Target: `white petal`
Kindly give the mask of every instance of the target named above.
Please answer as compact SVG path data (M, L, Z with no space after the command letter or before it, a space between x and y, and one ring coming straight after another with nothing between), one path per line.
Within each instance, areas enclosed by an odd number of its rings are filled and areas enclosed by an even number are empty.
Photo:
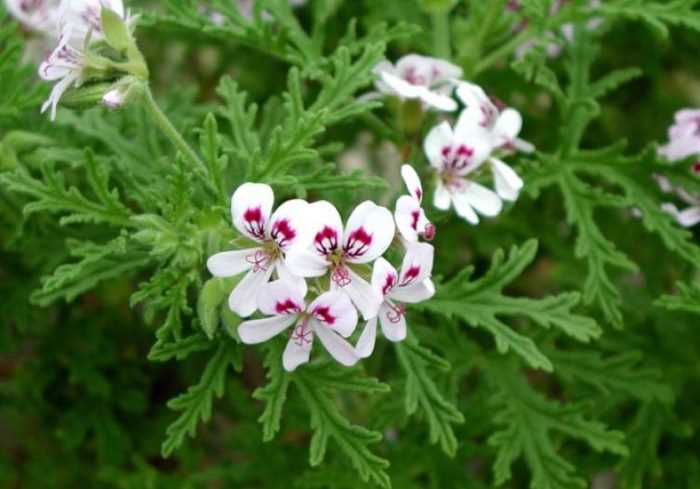
M406 287L398 287L391 293L391 299L399 301L403 303L418 303L430 299L435 293L435 289L434 284L431 279L427 279L422 282L414 283Z
M313 320L311 321L314 331L325 348L334 359L343 365L348 366L356 365L360 358L353 346L336 333L317 321Z
M41 113L45 112L50 106L51 110L50 115L50 120L55 120L58 103L63 94L67 91L71 84L75 83L78 79L78 75L70 74L55 84L51 91L48 99L44 103L41 108Z
M445 121L434 127L430 131L427 135L424 141L423 146L424 151L432 167L441 170L444 168L444 159L442 154L443 148L451 146L454 142L454 133L449 123Z
M399 276L398 287L394 288L393 293L400 288L404 288L413 284L422 282L431 276L432 272L434 257L434 247L426 243L414 243L409 246L403 260Z
M242 322L238 328L238 334L242 342L248 344L257 344L269 340L283 331L293 324L297 319L297 315L280 315L256 320L250 320Z
M272 266L266 269L257 271L250 270L246 275L236 286L230 295L228 303L231 310L241 317L246 317L251 315L257 308L257 295L260 289L270 278L272 271Z
M264 184L252 183L245 183L238 187L232 196L231 203L231 213L234 226L244 235L256 241L263 241L272 209L274 198L273 192L270 186Z
M535 151L535 146L531 143L527 141L520 138L515 138L512 142L513 147L518 151L524 153L531 153Z
M491 217L495 216L502 210L502 202L496 193L475 182L468 182L467 188L463 191L455 194L454 198L464 199L478 212L483 215Z
M382 255L392 242L395 234L395 226L393 218L389 210L370 201L365 201L357 206L349 218L345 231L343 248L345 260L354 263L367 263Z
M255 257L256 253L263 251L259 248L248 249L220 252L210 257L207 261L207 267L211 274L217 277L229 277L234 276L252 268L252 262L251 257Z
M383 71L380 75L382 82L400 97L409 99L418 98L422 92L420 86L412 84L392 74Z
M278 261L276 264L276 268L277 274L279 279L288 283L290 287L294 289L299 290L303 298L305 296L308 290L306 282L304 278L293 273L289 268L284 261Z
M460 117L454 130L456 140L458 144L463 145L471 150L470 164L459 174L465 174L473 171L481 165L490 155L493 149L492 138L490 132L479 124L474 124L471 120Z
M457 192L450 195L451 201L454 206L456 213L461 217L465 219L470 223L475 225L479 223L479 219L476 213L467 199L462 192Z
M285 258L285 263L291 273L300 277L318 277L323 275L327 272L329 265L328 261L314 250L308 249L294 249L287 254Z
M379 319L383 335L390 341L395 342L403 341L406 337L407 331L405 316L402 305L389 305L385 303L382 306L379 311Z
M522 117L518 111L512 108L508 108L501 112L496 122L493 131L496 141L496 146L498 146L513 141L519 133L522 127Z
M692 227L700 222L700 207L691 207L679 212L676 217L679 223L680 224L685 227Z
M450 96L441 94L427 88L423 88L419 93L418 97L426 104L429 106L443 111L450 112L457 110L458 105Z
M348 268L349 280L342 285L342 290L346 292L365 320L376 316L379 307L382 301L381 294L377 291L364 279Z
M368 358L372 353L375 347L377 330L377 318L373 318L368 320L364 329L356 345L356 351L360 358Z
M311 244L311 229L308 211L309 204L305 201L301 199L294 199L285 202L277 208L270 218L269 229L269 237L273 239L283 251L287 251L293 247L306 248Z
M283 353L283 366L286 371L292 372L300 365L308 362L313 342L314 334L311 327L307 324L297 324L292 333Z
M390 293L391 291L398 283L399 275L395 268L386 260L382 256L375 261L372 274L371 281L372 287L380 293L382 297Z
M512 168L502 161L493 157L490 161L493 174L497 194L503 199L509 201L514 201L518 198L519 193L523 186L523 181Z
M423 213L419 203L413 196L404 195L397 199L394 217L398 231L407 240L413 242L418 241L418 236L419 222Z
M439 182L434 193L433 200L433 205L437 208L441 210L445 211L449 210L451 201L451 196L449 190L440 182Z
M321 256L325 256L331 253L342 245L343 231L342 220L336 208L330 203L326 201L319 201L309 205L308 210L308 217L310 225L310 234L312 238L312 245L316 252Z
M410 165L404 164L401 168L401 175L403 180L410 195L414 197L419 203L422 201L423 193L422 185L419 177L417 173L414 168Z
M304 302L304 291L283 280L277 280L262 285L257 295L257 303L259 311L266 315L295 315L307 309Z
M356 327L358 319L357 312L350 301L347 295L340 291L330 291L322 294L318 297L308 306L307 311L320 323L346 337L350 336Z

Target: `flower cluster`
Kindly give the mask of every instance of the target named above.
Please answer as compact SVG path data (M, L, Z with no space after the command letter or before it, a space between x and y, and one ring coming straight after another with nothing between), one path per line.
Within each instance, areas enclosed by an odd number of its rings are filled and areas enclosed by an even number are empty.
M103 104L113 109L124 104L129 91L130 80L135 76L143 76L147 71L131 35L134 23L121 0L6 0L10 12L26 26L52 40L55 47L41 64L38 73L41 78L54 84L52 91L42 107L42 112L49 110L51 119L55 119L58 104L68 89L80 87L87 82L115 82L99 94ZM119 62L100 54L100 50L105 46L119 53L128 51L129 55L127 62Z
M500 103L489 98L480 86L459 79L462 73L461 69L443 60L416 55L409 55L402 58L394 65L387 62L380 63L375 69L379 76L376 86L380 93L395 96L403 100L419 98L424 108L453 112L459 107L453 93L464 108L458 115L453 126L446 120L430 130L423 144L425 154L437 177L437 186L432 203L439 209L446 210L453 206L459 216L474 224L479 224L479 214L490 217L497 215L501 210L503 201L515 202L523 185L523 181L510 166L501 160L501 156L514 151L532 152L534 147L518 137L522 126L522 117L515 109L502 107ZM494 180L495 192L477 182L481 170L485 164L490 169Z
M363 202L354 209L344 225L338 210L327 200L310 203L300 199L287 200L273 211L274 196L271 188L265 184L246 183L237 188L231 199L232 224L241 235L240 241L247 243L240 249L214 254L207 262L208 269L216 277L242 276L230 294L228 304L232 311L245 319L257 311L268 317L243 321L238 330L239 338L246 343L263 342L290 328L291 332L283 357L284 368L290 371L309 360L313 340L317 337L326 350L341 364L349 366L370 355L374 346L378 319L384 336L391 341L401 341L406 337L405 304L429 299L434 292L431 276L434 251L430 244L418 241L420 237L432 238L436 231L421 209L422 187L415 171L405 165L403 172L410 195L399 197L394 217L389 210L370 201ZM400 273L383 257L394 241L397 225L405 252ZM357 325L360 316L368 323L355 347L348 340ZM306 296L315 296L307 303Z
M676 112L674 124L668 130L669 143L659 148L659 153L670 161L673 162L693 157L698 158L691 167L691 171L696 175L700 176L700 109L684 109ZM673 203L665 203L662 208L675 217L679 224L685 227L690 227L700 223L700 195L688 191L682 188L673 186L668 180L662 177L657 177L657 181L664 192L674 194L688 206L681 211Z

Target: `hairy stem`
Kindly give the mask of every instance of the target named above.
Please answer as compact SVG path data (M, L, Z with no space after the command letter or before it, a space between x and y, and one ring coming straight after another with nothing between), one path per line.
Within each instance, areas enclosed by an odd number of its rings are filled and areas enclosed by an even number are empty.
M185 140L157 104L149 87L147 85L144 89L144 96L145 106L149 115L175 147L181 152L188 163L197 170L207 174L207 167Z

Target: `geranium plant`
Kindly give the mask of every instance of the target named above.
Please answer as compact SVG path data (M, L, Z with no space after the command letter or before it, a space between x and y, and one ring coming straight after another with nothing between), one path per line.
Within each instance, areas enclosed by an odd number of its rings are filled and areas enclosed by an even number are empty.
M0 272L4 317L0 338L0 487L383 487L529 487L534 489L692 487L700 484L698 429L700 262L700 71L693 61L700 42L699 0L365 0L143 0L5 0L0 19Z

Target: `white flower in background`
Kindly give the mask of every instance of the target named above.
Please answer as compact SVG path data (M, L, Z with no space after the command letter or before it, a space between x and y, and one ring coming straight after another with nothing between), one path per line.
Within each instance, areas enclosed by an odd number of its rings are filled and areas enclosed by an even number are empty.
M401 174L410 195L403 195L397 200L394 215L396 226L404 240L410 243L417 242L420 237L430 241L434 238L436 230L434 225L428 220L422 207L423 191L421 181L413 167L409 165L402 165L401 170Z
M269 340L294 325L283 355L283 365L285 370L292 371L301 364L308 362L314 338L316 335L331 356L344 366L351 366L358 362L359 357L352 345L344 339L351 335L355 328L358 320L357 312L346 295L339 291L326 292L318 297L309 305L305 304L303 291L283 281L275 281L264 285L258 297L258 306L261 312L271 317L263 319L243 321L238 328L238 335L245 344L256 344Z
M490 217L496 216L501 210L502 202L497 194L476 182L465 178L479 168L489 157L492 149L489 135L485 128L477 125L460 123L453 130L448 122L443 122L429 132L424 142L424 151L432 167L438 172L439 180L434 196L433 203L439 210L448 210L452 204L459 216L474 224L480 222L477 213Z
M101 22L102 8L107 8L113 11L120 17L126 21L128 25L132 20L129 15L124 6L123 0L63 0L61 4L59 15L59 20L62 30L68 29L72 34L72 43L79 45L83 45L89 33L91 40L95 41L103 39L102 25Z
M395 232L395 225L390 211L367 200L357 206L351 214L344 231L340 215L333 205L325 201L310 204L311 212L306 217L312 228L313 244L306 249L296 248L287 255L287 263L292 272L303 277L319 277L331 272L331 289L343 289L366 320L375 316L381 303L381 297L373 287L352 268L355 266L370 263L382 255L392 242Z
M403 261L400 273L387 261L383 258L379 258L375 263L372 278L372 286L382 294L383 302L379 309L378 317L369 320L358 341L356 349L360 357L364 358L369 357L374 350L378 319L383 334L389 341L396 342L402 341L406 338L407 328L404 303L418 303L429 299L434 295L435 289L430 277L432 272L434 253L433 247L426 243L416 243L408 249Z
M272 189L266 184L245 183L237 188L231 199L231 213L234 226L240 233L254 242L255 246L247 249L217 253L208 259L207 266L210 272L216 277L229 277L247 272L230 294L228 303L231 310L243 318L256 311L257 297L262 285L268 282L275 271L278 277L305 292L306 288L303 278L293 275L285 264L285 256L295 248L308 245L310 238L307 225L309 205L306 201L299 199L289 200L281 205L272 213L274 197Z
M446 111L455 111L458 106L451 96L452 86L451 80L462 77L462 69L444 60L413 54L400 58L395 66L386 60L379 63L373 70L380 77L375 84L378 91L385 95L395 95L402 99L415 99L419 100L428 107Z
M57 105L60 99L67 90L72 86L79 86L83 81L83 71L86 66L86 60L84 52L80 49L70 45L71 31L67 30L62 36L56 48L43 63L39 66L39 76L46 81L54 81L56 82L48 98L42 106L41 111L43 113L50 107L50 119L55 121Z
M58 16L60 0L5 0L6 7L10 14L14 17L26 28L32 31L43 34L50 37L56 38L58 34L57 28L58 24Z
M659 148L659 153L672 162L685 159L694 156L700 157L700 109L684 109L677 112L674 117L674 123L668 130L669 143ZM658 175L656 179L663 192L676 194L688 207L680 211L677 206L671 203L663 203L662 208L674 217L681 226L690 227L700 223L700 195L689 192L682 188L674 187L669 180ZM696 176L700 176L700 159L692 165L691 170Z
M106 92L102 98L102 104L109 109L114 110L118 109L124 105L127 93L127 89L120 87L116 87Z

